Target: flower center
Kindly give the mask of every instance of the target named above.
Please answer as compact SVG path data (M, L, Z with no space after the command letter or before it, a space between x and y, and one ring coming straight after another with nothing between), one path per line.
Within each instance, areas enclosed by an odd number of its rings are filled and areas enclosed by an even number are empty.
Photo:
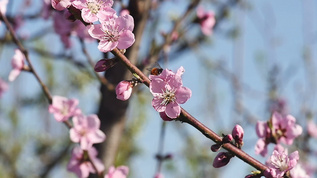
M288 169L288 163L289 159L288 159L287 155L283 154L279 155L277 157L272 163L275 167L281 171L283 171L287 169Z
M86 3L88 7L88 8L93 14L97 14L99 11L101 7L102 3L101 2L97 0L98 1L91 1Z
M166 91L161 91L164 93L159 97L162 99L163 99L161 103L161 105L165 105L165 106L171 102L174 102L176 100L176 96L175 95L176 89L170 89L172 90L166 89Z
M107 41L113 42L118 41L119 37L120 37L120 33L118 29L120 27L114 24L116 23L113 21L109 22L113 24L108 24L106 25L105 23L105 27L104 29L100 29L106 34L104 34L103 39ZM108 30L103 30L106 29Z

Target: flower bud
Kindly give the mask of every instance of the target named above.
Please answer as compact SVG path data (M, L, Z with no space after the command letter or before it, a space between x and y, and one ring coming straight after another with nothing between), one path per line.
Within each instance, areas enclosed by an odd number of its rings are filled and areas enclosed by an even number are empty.
M227 152L220 152L215 158L213 162L213 167L218 168L222 167L228 164L230 160L232 157L233 156L229 153Z
M132 81L121 81L116 87L116 91L117 99L124 101L130 98L132 92L132 88L133 86L131 82Z
M222 142L223 144L228 143L229 143L233 140L233 136L230 134L226 135L225 135L222 140Z
M217 143L211 146L211 151L215 152L219 151L222 145L222 143Z
M118 60L117 58L113 58L111 59L102 59L97 62L94 68L95 71L98 72L102 72L107 70L112 67L116 64L117 64Z
M232 133L232 135L235 141L239 146L240 148L243 144L243 140L244 132L243 128L239 125L237 125L233 128Z

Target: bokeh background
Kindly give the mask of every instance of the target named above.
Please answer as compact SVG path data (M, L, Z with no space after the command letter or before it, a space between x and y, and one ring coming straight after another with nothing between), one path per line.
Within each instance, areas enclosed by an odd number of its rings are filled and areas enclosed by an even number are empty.
M180 66L184 66L183 84L192 90L192 98L182 107L218 134L230 133L235 124L240 124L245 130L243 150L264 163L267 159L253 153L256 140L255 125L258 120L268 120L273 110L280 110L293 115L304 129L303 135L289 148L290 152L296 150L300 150L300 161L316 169L316 139L307 135L306 122L312 118L316 124L316 71L317 67L316 52L316 37L317 2L313 0L299 1L291 0L287 1L261 0L256 1L242 0L199 1L198 6L214 11L217 21L211 36L203 35L198 24L193 22L196 17L196 8L182 21L179 29L179 38L172 45L162 48L155 59L162 67L176 71ZM173 158L163 162L161 172L166 178L217 177L244 177L254 169L237 158L232 159L230 163L223 168L216 169L212 167L213 158L217 155L209 150L213 143L191 126L178 122L163 122L151 105L152 95L146 87L142 86L134 89L134 94L126 105L124 125L114 165L126 165L130 167L129 177L144 178L154 177L157 170L156 154L171 154ZM48 111L48 103L34 76L27 72L23 72L16 80L9 84L9 90L4 93L0 100L0 177L71 177L75 174L67 172L66 166L70 156L70 151L74 144L70 143L67 129L64 124L57 123ZM87 50L94 63L105 57L97 48L97 42L93 40L84 41L73 33L69 34L71 45L67 49L54 28L53 13L59 13L51 9L51 16L43 19L43 9L47 7L44 0L9 0L6 14L15 28L17 34L30 54L30 58L38 73L53 95L59 95L71 98L77 98L80 102L79 107L86 115L98 113L102 96L101 84L97 79L82 47ZM162 1L151 1L151 9L144 30L140 38L141 43L135 63L145 69L152 54L151 50L164 42L163 34L169 34L176 21L182 17L191 1L170 0ZM16 47L2 22L0 26L0 78L6 81L11 68L10 62ZM115 8L119 11L123 6L130 7L131 1L115 1ZM159 137L163 128L165 132L164 138ZM134 1L142 4L148 1Z

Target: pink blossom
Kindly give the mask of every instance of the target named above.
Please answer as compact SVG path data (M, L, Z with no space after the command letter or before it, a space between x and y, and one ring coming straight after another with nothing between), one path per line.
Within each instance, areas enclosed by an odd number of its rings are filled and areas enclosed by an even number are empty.
M0 98L4 92L8 89L8 85L5 81L0 78Z
M296 164L296 166L292 169L290 170L290 174L292 178L309 178L312 176L308 175L308 174L304 168L303 168L301 164Z
M221 152L219 153L218 153L213 162L213 167L218 168L222 167L226 165L231 161L229 160L233 157L232 156L230 153L226 152Z
M80 144L81 148L85 150L91 147L95 143L100 143L104 141L106 137L104 133L100 130L99 129L100 125L100 121L97 115L91 115L87 116L81 115L77 115L73 117L73 122L74 126L70 130L70 138L73 142L77 143L78 141Z
M71 4L78 9L81 9L82 12L81 13L83 20L88 23L92 23L97 21L101 19L104 20L108 17L111 16L113 16L116 12L115 10L110 7L113 5L113 0L76 0Z
M289 155L287 149L281 149L279 150L274 150L273 153L269 159L266 163L266 164L270 169L270 173L272 176L273 177L278 178L282 178L285 173L295 167L299 159L299 155L297 150Z
M155 174L154 178L164 178L164 175L163 174L158 172L158 173Z
M71 46L70 35L75 35L82 39L87 40L92 40L92 39L88 33L88 31L84 24L83 24L79 21L77 21L73 22L67 19L72 16L71 15L68 11L67 11L63 11L65 12L55 12L53 15L53 20L54 24L53 24L55 32L59 35L63 43L66 48L70 48Z
M73 0L51 0L52 7L55 9L60 11L65 9L66 8L70 7L71 3Z
M317 126L314 122L313 120L309 120L307 123L307 130L309 135L313 137L317 138Z
M184 68L180 67L176 74L170 70L166 69L162 71L161 75L150 75L150 90L154 97L152 101L152 105L156 111L160 112L164 112L168 117L173 119L179 117L181 110L180 104L184 104L191 96L191 90L185 87L183 87L182 83L181 76L184 72Z
M117 99L124 101L129 99L131 95L133 86L134 85L130 82L132 81L121 81L116 87L116 91Z
M16 78L21 72L24 66L25 57L23 53L18 49L17 50L16 48L15 53L11 61L12 68L13 68L9 75L9 81L14 81Z
M98 173L100 173L105 169L103 163L96 157L98 152L97 151L94 147L89 148L89 149L84 151L78 146L72 150L72 155L70 160L67 166L68 171L74 172L77 176L81 178L85 178L89 176L89 173L96 173L96 171L94 167L95 166L98 171ZM94 166L92 164L93 162Z
M6 13L7 8L8 0L0 0L0 14L1 12L4 16ZM0 20L0 26L2 22Z
M276 112L274 112L272 118L272 124L273 130L272 128L272 133L274 137L278 138L278 141L280 141L288 145L290 145L292 144L294 139L300 135L301 135L302 131L302 127L300 125L296 124L296 120L293 116L289 115L288 115L285 117Z
M90 26L88 31L91 36L96 39L100 40L98 47L99 50L103 52L108 52L112 50L117 47L119 49L126 49L132 45L134 43L135 39L134 35L132 31L134 27L134 22L133 17L129 15L125 15L125 16L114 17L109 19L106 21L101 21L101 24L92 25Z
M201 27L201 29L204 35L208 35L207 36L212 34L212 29L216 22L214 12L212 11L208 11L206 12L203 7L202 8L201 6L197 8L197 15L199 23Z
M77 108L78 103L79 103L77 99L68 99L64 97L60 96L53 96L51 105L49 105L49 112L54 114L55 119L59 122L63 122L67 120L71 117L81 113L80 109Z
M108 173L103 177L106 178L126 178L128 174L129 170L130 169L126 166L120 166L116 168L112 166L111 166L108 171Z

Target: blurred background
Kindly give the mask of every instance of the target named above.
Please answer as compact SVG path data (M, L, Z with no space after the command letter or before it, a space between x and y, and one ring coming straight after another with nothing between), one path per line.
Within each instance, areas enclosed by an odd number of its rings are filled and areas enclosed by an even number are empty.
M261 0L256 1L240 0L185 1L175 0L118 0L113 4L118 13L123 9L128 9L135 20L135 30L136 42L126 53L129 59L146 73L157 61L162 67L176 71L180 66L184 66L183 85L192 90L192 96L182 107L207 126L220 135L230 133L235 124L240 124L245 130L244 145L242 149L263 163L268 159L255 154L254 147L258 138L255 132L255 125L258 120L265 121L269 119L273 110L293 115L305 131L289 148L289 152L299 150L301 164L310 166L316 177L316 167L317 139L307 134L307 121L312 120L317 124L316 111L316 71L317 67L316 52L316 37L317 2L312 0L300 1L291 0L287 1ZM119 64L104 73L98 73L99 78L106 79L107 83L99 81L92 67L99 59L111 57L111 54L102 54L97 48L98 42L80 34L86 29L80 24L65 20L62 12L54 11L47 0L9 0L6 15L14 27L16 33L29 53L35 69L48 87L52 94L80 100L79 107L87 115L97 113L102 122L102 128L111 142L98 145L99 154L107 167L111 165L127 165L130 169L129 178L152 178L158 170L157 154L171 155L171 158L163 162L159 171L167 178L187 178L244 177L254 169L237 158L233 158L227 166L217 169L211 166L216 153L210 152L210 146L214 143L206 138L194 128L186 124L173 121L164 123L151 105L152 95L146 87L142 86L137 87L129 101L123 102L115 99L114 86L123 79L131 79L131 75ZM9 83L9 89L0 97L0 177L71 177L76 175L68 172L66 166L70 156L70 150L76 145L70 142L68 129L64 124L58 123L48 111L48 102L34 76L27 72L23 72L14 82ZM7 81L11 69L11 60L17 47L6 29L5 24L0 24L0 79ZM216 21L212 34L207 36L202 33L196 14L198 6L215 13ZM170 40L173 28L178 35L178 39ZM269 155L274 147L269 145ZM195 6L189 9L190 3ZM71 29L66 32L60 29ZM162 129L165 134L162 138Z

